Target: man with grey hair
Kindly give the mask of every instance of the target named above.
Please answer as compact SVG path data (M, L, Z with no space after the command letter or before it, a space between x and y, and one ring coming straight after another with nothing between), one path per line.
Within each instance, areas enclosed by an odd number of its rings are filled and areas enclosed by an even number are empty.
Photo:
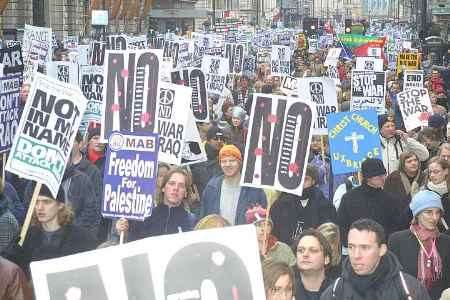
M450 161L450 143L443 143L439 148L438 154L439 158L448 161Z

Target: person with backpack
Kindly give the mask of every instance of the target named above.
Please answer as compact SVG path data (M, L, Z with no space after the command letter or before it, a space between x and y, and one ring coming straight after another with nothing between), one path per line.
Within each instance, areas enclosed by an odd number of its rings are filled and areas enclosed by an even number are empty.
M361 219L352 223L348 235L348 247L349 255L343 264L342 275L333 282L322 294L320 300L345 299L358 300L369 299L404 300L429 300L430 298L426 289L417 279L410 275L401 271L402 268L396 256L387 249L386 238L383 227L378 223L370 219Z

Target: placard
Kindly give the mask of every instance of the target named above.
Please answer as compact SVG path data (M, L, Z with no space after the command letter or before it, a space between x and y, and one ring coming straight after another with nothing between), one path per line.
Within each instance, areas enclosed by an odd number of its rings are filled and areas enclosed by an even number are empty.
M351 96L350 111L356 111L374 107L380 115L385 113L385 93L386 79L385 72L363 71L352 70L351 90L352 92Z
M83 121L87 122L91 122L100 123L102 116L103 97L104 77L104 72L102 66L92 65L85 65L80 67L80 87L84 95L88 102L87 103L86 109L83 117Z
M356 66L355 70L375 71L379 72L383 72L383 59L381 59L373 57L356 57Z
M271 56L271 75L274 76L286 76L290 75L290 63L291 55L290 48L286 46L273 45L272 47Z
M407 90L413 88L423 88L423 84L424 72L423 70L404 70L403 78L404 80L403 90Z
M236 44L226 43L225 46L223 56L228 59L229 62L229 66L230 74L241 75L243 70L243 66L245 51L245 45L243 44Z
M8 151L11 147L19 124L20 116L19 112L20 108L20 99L21 75L14 75L16 76L1 77L0 80L0 153Z
M58 80L62 82L67 83L78 86L79 83L78 64L66 61L52 61L47 63L47 75Z
M206 89L209 93L218 94L222 94L224 88L226 83L226 78L229 72L229 63L228 59L216 56L204 55L202 62L202 66L201 68L206 77Z
M398 106L401 112L406 130L410 131L418 127L424 126L428 126L428 118L433 112L428 90L424 88L410 88L404 91L397 94L397 100Z
M16 45L6 48L0 49L0 62L3 66L3 75L10 75L18 73L22 73L24 69L24 65L23 61L21 48L20 45Z

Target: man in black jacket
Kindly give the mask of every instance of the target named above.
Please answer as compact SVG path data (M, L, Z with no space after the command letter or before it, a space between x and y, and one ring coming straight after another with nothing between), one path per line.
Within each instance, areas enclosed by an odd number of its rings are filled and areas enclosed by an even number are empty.
M387 235L398 230L401 223L402 217L398 202L383 190L386 176L386 172L383 163L380 159L366 159L362 164L362 174L363 178L362 185L347 192L342 198L341 204L338 210L337 217L338 224L341 230L341 236L343 241L343 245L347 246L347 237L350 225L355 221L362 218L368 218L376 221L382 225Z
M381 225L374 221L369 219L362 219L353 223L348 234L349 256L343 263L342 276L335 280L335 282L326 289L321 296L320 300L343 299L361 300L366 299L371 299L402 300L406 299L423 300L430 300L427 290L413 277L401 271L401 266L396 257L393 253L387 250L386 239L384 231Z
M326 222L336 222L336 210L332 203L326 199L322 191L318 188L319 176L318 169L311 165L307 165L303 188L303 192L301 196L286 193L282 193L277 201L273 205L270 211L270 214L273 221L273 234L281 241L289 245L299 236L302 231L311 228L315 228Z

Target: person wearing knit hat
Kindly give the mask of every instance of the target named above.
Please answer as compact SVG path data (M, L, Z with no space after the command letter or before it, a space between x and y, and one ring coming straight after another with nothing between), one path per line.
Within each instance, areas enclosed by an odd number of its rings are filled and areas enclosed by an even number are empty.
M224 175L217 176L210 179L202 194L201 208L200 217L204 217L210 214L218 214L225 218L233 225L242 224L246 224L245 212L249 208L258 204L265 208L267 204L267 200L265 194L261 189L250 187L240 187L242 157L241 152L235 145L224 145L219 152L219 163Z
M245 144L246 126L245 122L247 116L245 111L242 107L238 106L234 106L231 110L231 123L224 127L223 131L224 135L229 143L237 146L242 153L245 149Z
M415 277L427 288L431 299L438 300L443 290L450 287L450 236L440 233L438 225L442 217L444 208L442 204L440 195L435 192L428 190L422 190L413 196L410 206L413 218L409 229L394 233L389 240L389 249L396 254L405 272Z
M400 154L405 151L411 151L416 154L420 161L425 162L429 157L429 153L426 147L414 139L409 137L408 134L400 130L396 130L395 121L393 117L389 115L379 115L378 121L380 132L380 139L382 150L382 159L388 175L394 171L398 170Z

